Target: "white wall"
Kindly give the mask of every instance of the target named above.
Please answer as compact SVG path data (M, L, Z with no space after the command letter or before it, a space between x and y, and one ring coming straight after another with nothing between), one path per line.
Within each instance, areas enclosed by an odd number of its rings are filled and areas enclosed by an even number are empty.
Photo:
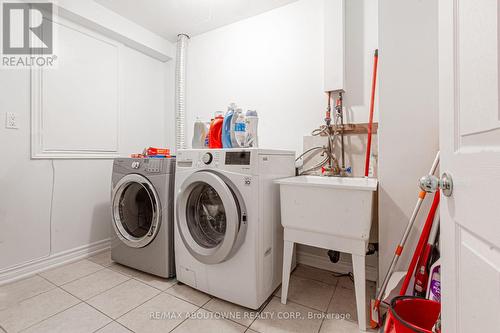
M246 109L256 109L259 113L259 138L261 146L268 148L294 149L298 152L302 150L302 138L323 123L326 101L323 91L324 0L301 0L248 19L193 37L189 43L187 74L187 141L191 142L193 123L197 115L208 121L217 110L225 111L229 102L234 102ZM377 6L374 0L347 0L346 5L346 103L348 109L348 120L355 122L367 122L370 90L372 52L377 46Z
M110 235L111 218L109 205L111 180L112 159L82 159L30 160L30 71L23 69L1 69L0 74L0 153L3 157L0 166L0 223L2 230L0 234L0 279L5 272L37 259L54 257L98 243L105 244ZM124 45L120 55L122 90L123 88L119 124L119 154L123 156L142 151L145 146L170 146L174 144L173 135L166 131L170 125L167 115L173 113L172 95L174 90L172 78L174 61L163 62ZM17 112L19 129L4 129L5 112Z
M326 98L323 90L324 76L324 0L301 0L265 13L191 38L188 53L187 80L187 142L191 143L193 123L197 115L208 121L216 110L226 111L229 102L235 102L246 109L256 109L259 113L259 142L262 147L288 149L301 152L303 148L303 137L322 124L326 107ZM346 0L346 79L345 105L347 110L347 121L361 124L368 121L373 52L377 48L378 14L377 0ZM349 257L344 256L341 265L330 265L325 251L301 246L302 258L309 258L307 263L338 270L350 269ZM376 278L376 258L369 258L373 273L369 278ZM374 119L378 120L378 108Z
M381 277L386 273L395 248L401 236L416 202L418 191L417 182L420 177L427 174L438 148L438 85L437 2L430 0L413 0L409 1L387 0L380 0L379 12L380 66L380 101L379 154L379 225L380 259L379 272ZM400 264L401 270L406 270L409 256L413 253L418 235L429 208L433 196L428 196L427 203L422 209L415 228L413 230Z

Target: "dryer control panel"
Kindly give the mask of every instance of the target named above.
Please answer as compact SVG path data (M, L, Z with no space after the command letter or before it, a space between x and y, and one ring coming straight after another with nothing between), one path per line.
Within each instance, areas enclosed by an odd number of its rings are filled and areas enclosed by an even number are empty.
M163 162L159 159L145 159L145 170L146 172L155 173L159 173L161 170L161 162Z
M118 158L114 160L113 167L113 172L116 174L127 174L131 173L144 174L170 174L174 172L176 160L173 156L172 158Z

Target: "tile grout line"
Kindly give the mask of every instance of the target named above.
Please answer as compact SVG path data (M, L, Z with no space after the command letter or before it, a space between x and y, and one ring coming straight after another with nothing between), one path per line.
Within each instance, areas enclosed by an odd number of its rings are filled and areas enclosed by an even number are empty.
M124 273L113 269L109 266L105 268L107 268L110 270L111 270L116 273L123 275L129 278L149 286L155 289L161 291L159 292L164 292L169 289L176 285L177 285L178 281L175 282L175 283L163 290L156 287L145 282L141 280L136 276L129 274ZM150 274L140 271L136 270L140 273L146 274ZM167 278L167 280L172 279L177 279L174 277L170 278ZM125 266L123 266L131 269L133 269L132 268ZM151 275L152 276L156 277L157 276Z
M112 321L108 323L102 327L99 328L93 331L92 333L95 333L109 325L113 323L115 323L120 326L131 332L135 333L136 332L126 327L115 320L112 320Z
M74 282L90 276L99 272L101 272L108 268L106 267L101 268L103 269L99 269L99 270L94 272L80 277L76 279L65 283L59 286L60 287L62 287ZM112 272L114 272L122 275L126 277L129 277L125 275L115 271ZM109 270L111 270L110 268Z
M290 303L295 303L293 304L298 305L307 308L308 310L312 310L316 312L326 313L325 311L314 308L308 305L303 304L299 303L298 302L293 300L287 299L287 304ZM278 299L281 304L281 298L279 296L273 295L274 298Z
M101 311L90 304L85 300L82 299L68 291L64 289L60 286L56 286L56 288L63 290L62 291L67 293L79 300L80 302L61 311L38 322L24 329L25 330L32 326L33 326L42 322L43 321L48 319L73 307L79 304L84 303L86 304L103 315L108 318L112 321L114 321L114 319L109 316ZM130 280L130 277L129 279L111 288L104 291L97 295L91 297L90 299L99 295ZM107 326L109 323L106 324L98 329L97 330L101 329L103 327Z
M48 290L41 292L37 294L23 299L16 302L15 301L16 305L17 305L25 301L41 295L42 295L55 289L59 287L53 283L52 282L37 274L36 274L31 277L38 276L47 282L52 285L52 288ZM25 280L30 278L25 278L27 279L22 279ZM7 306L6 310L8 308ZM22 281L21 279L20 281Z
M245 329L245 333L248 328L249 330L250 325L254 322L253 321L247 326L233 320L229 318L225 317L221 315L220 318L230 322L235 323L243 327L245 327L246 331ZM217 311L212 311L212 310L201 307L200 309L213 313L217 313ZM208 302L204 304L206 305Z
M101 292L101 293L98 294L91 297L86 300L82 299L75 295L70 292L63 289L65 291L76 298L80 300L84 303L88 305L92 308L109 318L113 321L114 319L112 318L108 315L100 310L89 303L87 301L104 293L112 289L121 285L130 280L130 279L127 280L122 282L113 287Z
M63 289L65 291L81 301L81 302L86 304L111 320L110 322L103 326L97 329L95 332L110 324L111 322L115 322L120 325L133 332L134 331L118 322L117 320L125 315L130 312L134 310L150 300L161 294L161 291L146 300L115 319L111 317L107 314L102 311L91 304L86 302L93 298L99 296L104 293L121 285L131 280L134 280L138 282L146 285L156 290L159 290L140 281L138 281L127 275L121 274L124 276L128 278L128 279L98 294L93 296L86 300L84 300L75 295L74 295L67 291Z
M245 332L249 331L247 330L252 330L256 332L258 332L257 330L251 329L251 326L256 322L260 315L265 309L273 299L274 297L274 291L271 295L264 303L258 311L257 317L253 319L253 320ZM279 288L280 287L276 288L279 289Z
M98 330L108 325L112 322L115 322L131 331L131 329L123 325L117 321L120 318L144 304L177 284L177 282L163 291L137 279L137 278L131 275L125 274L104 266L96 263L98 265L102 266L103 268L99 270L74 280L68 282L60 286L55 285L55 284L43 276L39 276L50 283L56 287L52 289L58 288L67 293L71 295L80 301L78 304L75 304L75 306L82 303L86 304L111 320L111 321L102 327L96 330ZM152 288L159 292L115 319L100 310L89 303L87 301L121 285L131 280L133 280L140 283ZM128 279L108 289L97 294L86 300L82 299L61 287L65 285L85 277L87 277L100 271L106 268L124 276ZM57 314L67 310L73 306L70 307L59 312ZM53 316L50 316L42 320L43 321ZM174 297L176 296L166 293L169 295ZM30 327L37 324L41 322L31 325ZM189 303L198 306L198 305L188 302ZM187 301L182 299L180 300Z
M70 281L68 281L60 285L58 285L47 278L41 275L40 273L48 272L49 270L36 274L48 281L59 287L75 281L101 271L107 268L103 266L95 263L94 264L101 266L101 268L91 273L83 275L77 278ZM56 269L64 267L64 265L62 266L56 268ZM69 263L68 265L70 265Z
M328 307L338 286L339 281L332 285L324 282L308 278L302 277L298 277L304 280L308 280L321 283L327 287L330 288L334 288L333 291L331 298L330 298L328 306L326 311L314 308L312 306L300 303L296 301L292 300L288 298L286 303L290 302L306 307L313 310L325 313L327 313L328 309ZM281 295L276 295L276 291L274 292L273 292L272 296L277 298L281 300ZM281 286L276 290L280 290Z
M200 306L201 305L196 304L191 301L184 299L175 295L172 295L166 291L177 285L177 283L168 288L161 292L173 297L201 308L214 298L210 295L206 294L208 297L209 295L209 300L208 300ZM202 292L198 290L188 286L190 288L198 292Z
M189 313L190 314L185 316L187 317L185 318L178 324L169 331L169 333L173 332L176 329L190 318L190 316L198 312L203 307L198 307L197 309Z
M104 314L108 317L112 319L112 321L116 321L120 318L142 305L161 294L161 292L159 292L154 295L150 297L136 306L129 310L123 314L117 317L116 319L111 317L95 307L91 304L90 304L85 301L84 302L93 308L100 312ZM119 286L133 279L130 278L129 280L125 281L114 287L107 290L108 291L102 292L102 293L92 297L93 298L101 295L106 292ZM154 288L152 288L156 290L158 289Z
M161 292L163 292L171 288L177 284L177 282L163 290L149 284L141 280L134 276L128 276L131 277L129 278L139 282L140 282L153 288ZM120 274L125 275L121 273L120 273ZM118 273L120 272L116 272ZM127 276L126 274L125 276Z
M35 274L50 284L53 288L31 297L26 298L25 300L44 294L57 288L76 298L79 302L41 320L23 329L24 331L63 312L83 303L89 306L105 316L111 321L96 330L97 331L114 322L123 327L129 330L131 329L117 321L127 314L141 306L152 299L164 293L187 303L194 305L196 309L190 313L191 315L202 310L214 313L214 311L204 308L209 302L216 298L211 297L201 305L195 304L190 301L166 292L178 284L176 282L163 290L142 281L138 277L120 272L111 268L111 265L105 266L88 259L87 260L102 267L98 270L62 284L58 285L43 276L39 274ZM87 302L89 300L100 295L125 283L132 280L152 288L158 292L143 302L129 310L115 319L112 318ZM118 274L125 276L126 280L87 299L87 301L78 297L65 289L63 287L71 283L102 271L106 268ZM325 311L319 310L307 305L294 301L288 301L291 303L296 304L305 308L316 312L327 313L330 306L335 296L335 293L338 287L348 290L353 290L349 288L344 288L338 279L334 285L318 280L306 277L296 276L299 278L316 282L334 288L331 296ZM248 326L242 324L231 319L221 316L221 319L227 320L241 326L246 328L244 332L250 331L253 324L258 318L257 315ZM264 303L258 311L258 314L262 313L269 304L275 298L280 301L280 298L273 293ZM183 323L191 317L188 316L172 329L171 332L178 328ZM324 316L319 327L318 332L322 329L325 320Z
M66 308L51 315L26 327L19 331L20 332L26 331L28 329L34 326L59 314L80 304L83 303L81 300L77 299L79 302ZM58 288L62 290L61 288L57 287Z
M326 315L328 315L328 309L329 309L334 297L335 297L335 293L338 287L338 285L339 281L338 280L336 284L335 284L333 292L328 304L326 311L327 312L323 312L325 315L325 316L323 316L320 326L318 330L318 333L322 331L321 330L325 321L325 319Z
M299 275L292 275L291 273L290 278L292 277L292 276L303 279L311 280L317 282L319 282L326 285L331 286L336 286L338 283L340 278L336 277L332 275L332 277L336 279L335 283L334 284L330 283L328 283L319 279L311 278L312 277L307 277Z

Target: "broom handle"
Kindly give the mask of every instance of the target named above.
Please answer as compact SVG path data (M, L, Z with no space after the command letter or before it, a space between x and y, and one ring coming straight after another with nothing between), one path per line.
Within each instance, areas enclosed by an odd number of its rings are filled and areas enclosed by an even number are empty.
M405 295L409 284L418 261L424 247L428 240L429 236L433 223L435 214L437 209L439 205L440 197L440 191L437 191L434 196L434 199L426 221L411 261L405 278L402 287L400 291L400 296Z
M376 298L376 307L380 304L385 292L390 278L395 269L400 256L402 252L407 239L412 229L414 222L422 204L426 195L426 192L420 190L418 199L415 207L402 238L396 249L395 253L392 260L388 271L382 283ZM440 152L438 152L434 160L429 172L430 176L434 174L439 164L440 156Z
M370 159L371 150L372 134L373 116L374 112L375 94L377 77L378 59L378 49L376 49L374 55L374 64L373 71L372 86L370 106L370 110L368 127L367 142L367 147L365 161L365 177L368 177L369 173Z

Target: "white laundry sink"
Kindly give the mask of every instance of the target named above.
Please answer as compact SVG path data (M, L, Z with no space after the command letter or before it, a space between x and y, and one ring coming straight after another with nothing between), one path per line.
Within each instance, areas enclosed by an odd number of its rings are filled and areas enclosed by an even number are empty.
M284 228L283 272L281 303L286 304L294 247L296 243L348 253L352 255L358 322L361 331L366 331L366 277L365 260L372 219L372 213L373 199L378 183L376 179L309 176L302 176L281 179L274 182L280 184L281 204L281 222Z
M324 177L318 176L297 176L274 181L280 185L281 203L281 219L283 227L327 235L333 235L339 237L350 238L367 241L369 237L372 219L372 210L374 193L377 189L378 180L370 178Z

